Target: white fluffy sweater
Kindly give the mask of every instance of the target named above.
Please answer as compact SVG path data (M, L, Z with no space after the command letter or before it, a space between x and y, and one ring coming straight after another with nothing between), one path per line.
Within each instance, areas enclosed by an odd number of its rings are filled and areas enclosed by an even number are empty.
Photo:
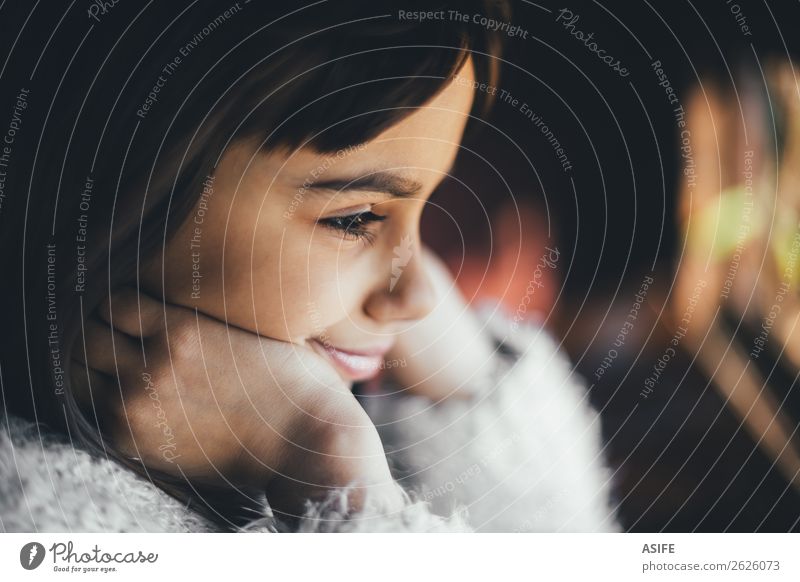
M324 503L309 503L298 531L539 531L619 531L610 500L611 473L604 465L598 416L589 404L584 386L550 336L541 328L527 323L516 329L493 309L483 308L480 315L504 352L490 382L476 388L472 399L451 399L435 405L428 399L398 393L364 398L364 406L379 430L394 477L407 495L403 511L386 512L368 501L357 515L348 515L345 490L334 491ZM215 526L148 481L110 461L72 447L66 439L44 433L37 425L9 416L0 426L0 532L158 532L215 531ZM262 498L263 510L242 531L287 531Z

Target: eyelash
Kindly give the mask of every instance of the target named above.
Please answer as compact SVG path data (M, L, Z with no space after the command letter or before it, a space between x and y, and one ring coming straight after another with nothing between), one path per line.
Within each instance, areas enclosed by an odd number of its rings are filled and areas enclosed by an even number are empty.
M386 220L386 216L376 214L370 211L344 216L339 216L322 219L318 222L322 225L344 233L345 238L351 238L351 240L363 240L371 245L374 241L374 233L366 228L369 224Z

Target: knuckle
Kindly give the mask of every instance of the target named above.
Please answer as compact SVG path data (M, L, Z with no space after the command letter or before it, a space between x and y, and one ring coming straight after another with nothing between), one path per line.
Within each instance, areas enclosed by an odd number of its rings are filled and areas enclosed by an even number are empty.
M183 361L196 359L199 355L200 351L200 344L197 332L188 322L180 321L176 325L172 326L167 333L167 342L169 346L169 352L173 360Z
M320 407L317 417L318 428L316 437L325 446L327 454L353 456L370 455L382 449L376 428L366 413L351 396L353 402L344 405L337 399L326 400Z
M321 444L321 449L325 456L324 461L328 468L333 481L340 485L345 485L356 479L366 482L378 482L389 478L388 465L381 441L374 426L340 426L331 426L325 431L326 437Z

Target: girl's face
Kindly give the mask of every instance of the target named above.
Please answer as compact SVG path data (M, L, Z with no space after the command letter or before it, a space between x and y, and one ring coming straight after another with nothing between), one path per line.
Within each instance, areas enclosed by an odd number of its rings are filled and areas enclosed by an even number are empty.
M256 144L238 143L226 152L189 218L166 247L162 266L160 258L147 265L143 273L144 287L164 294L167 301L193 308L234 325L267 337L310 346L329 359L346 381L364 380L377 372L396 335L434 308L434 296L421 262L419 224L427 199L453 165L473 101L473 66L469 60L459 73L459 81L452 81L431 101L369 142L332 154L321 154L307 147L291 153L257 151ZM163 266L164 290L159 286Z

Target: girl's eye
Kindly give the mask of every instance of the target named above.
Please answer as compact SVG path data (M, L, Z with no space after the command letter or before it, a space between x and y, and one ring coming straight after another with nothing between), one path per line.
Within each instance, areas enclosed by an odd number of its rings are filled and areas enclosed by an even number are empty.
M380 222L386 219L386 216L376 214L370 211L367 211L345 216L339 216L321 219L319 223L326 227L331 228L344 233L344 236L353 240L364 240L370 243L374 242L374 233L367 228L371 223Z

